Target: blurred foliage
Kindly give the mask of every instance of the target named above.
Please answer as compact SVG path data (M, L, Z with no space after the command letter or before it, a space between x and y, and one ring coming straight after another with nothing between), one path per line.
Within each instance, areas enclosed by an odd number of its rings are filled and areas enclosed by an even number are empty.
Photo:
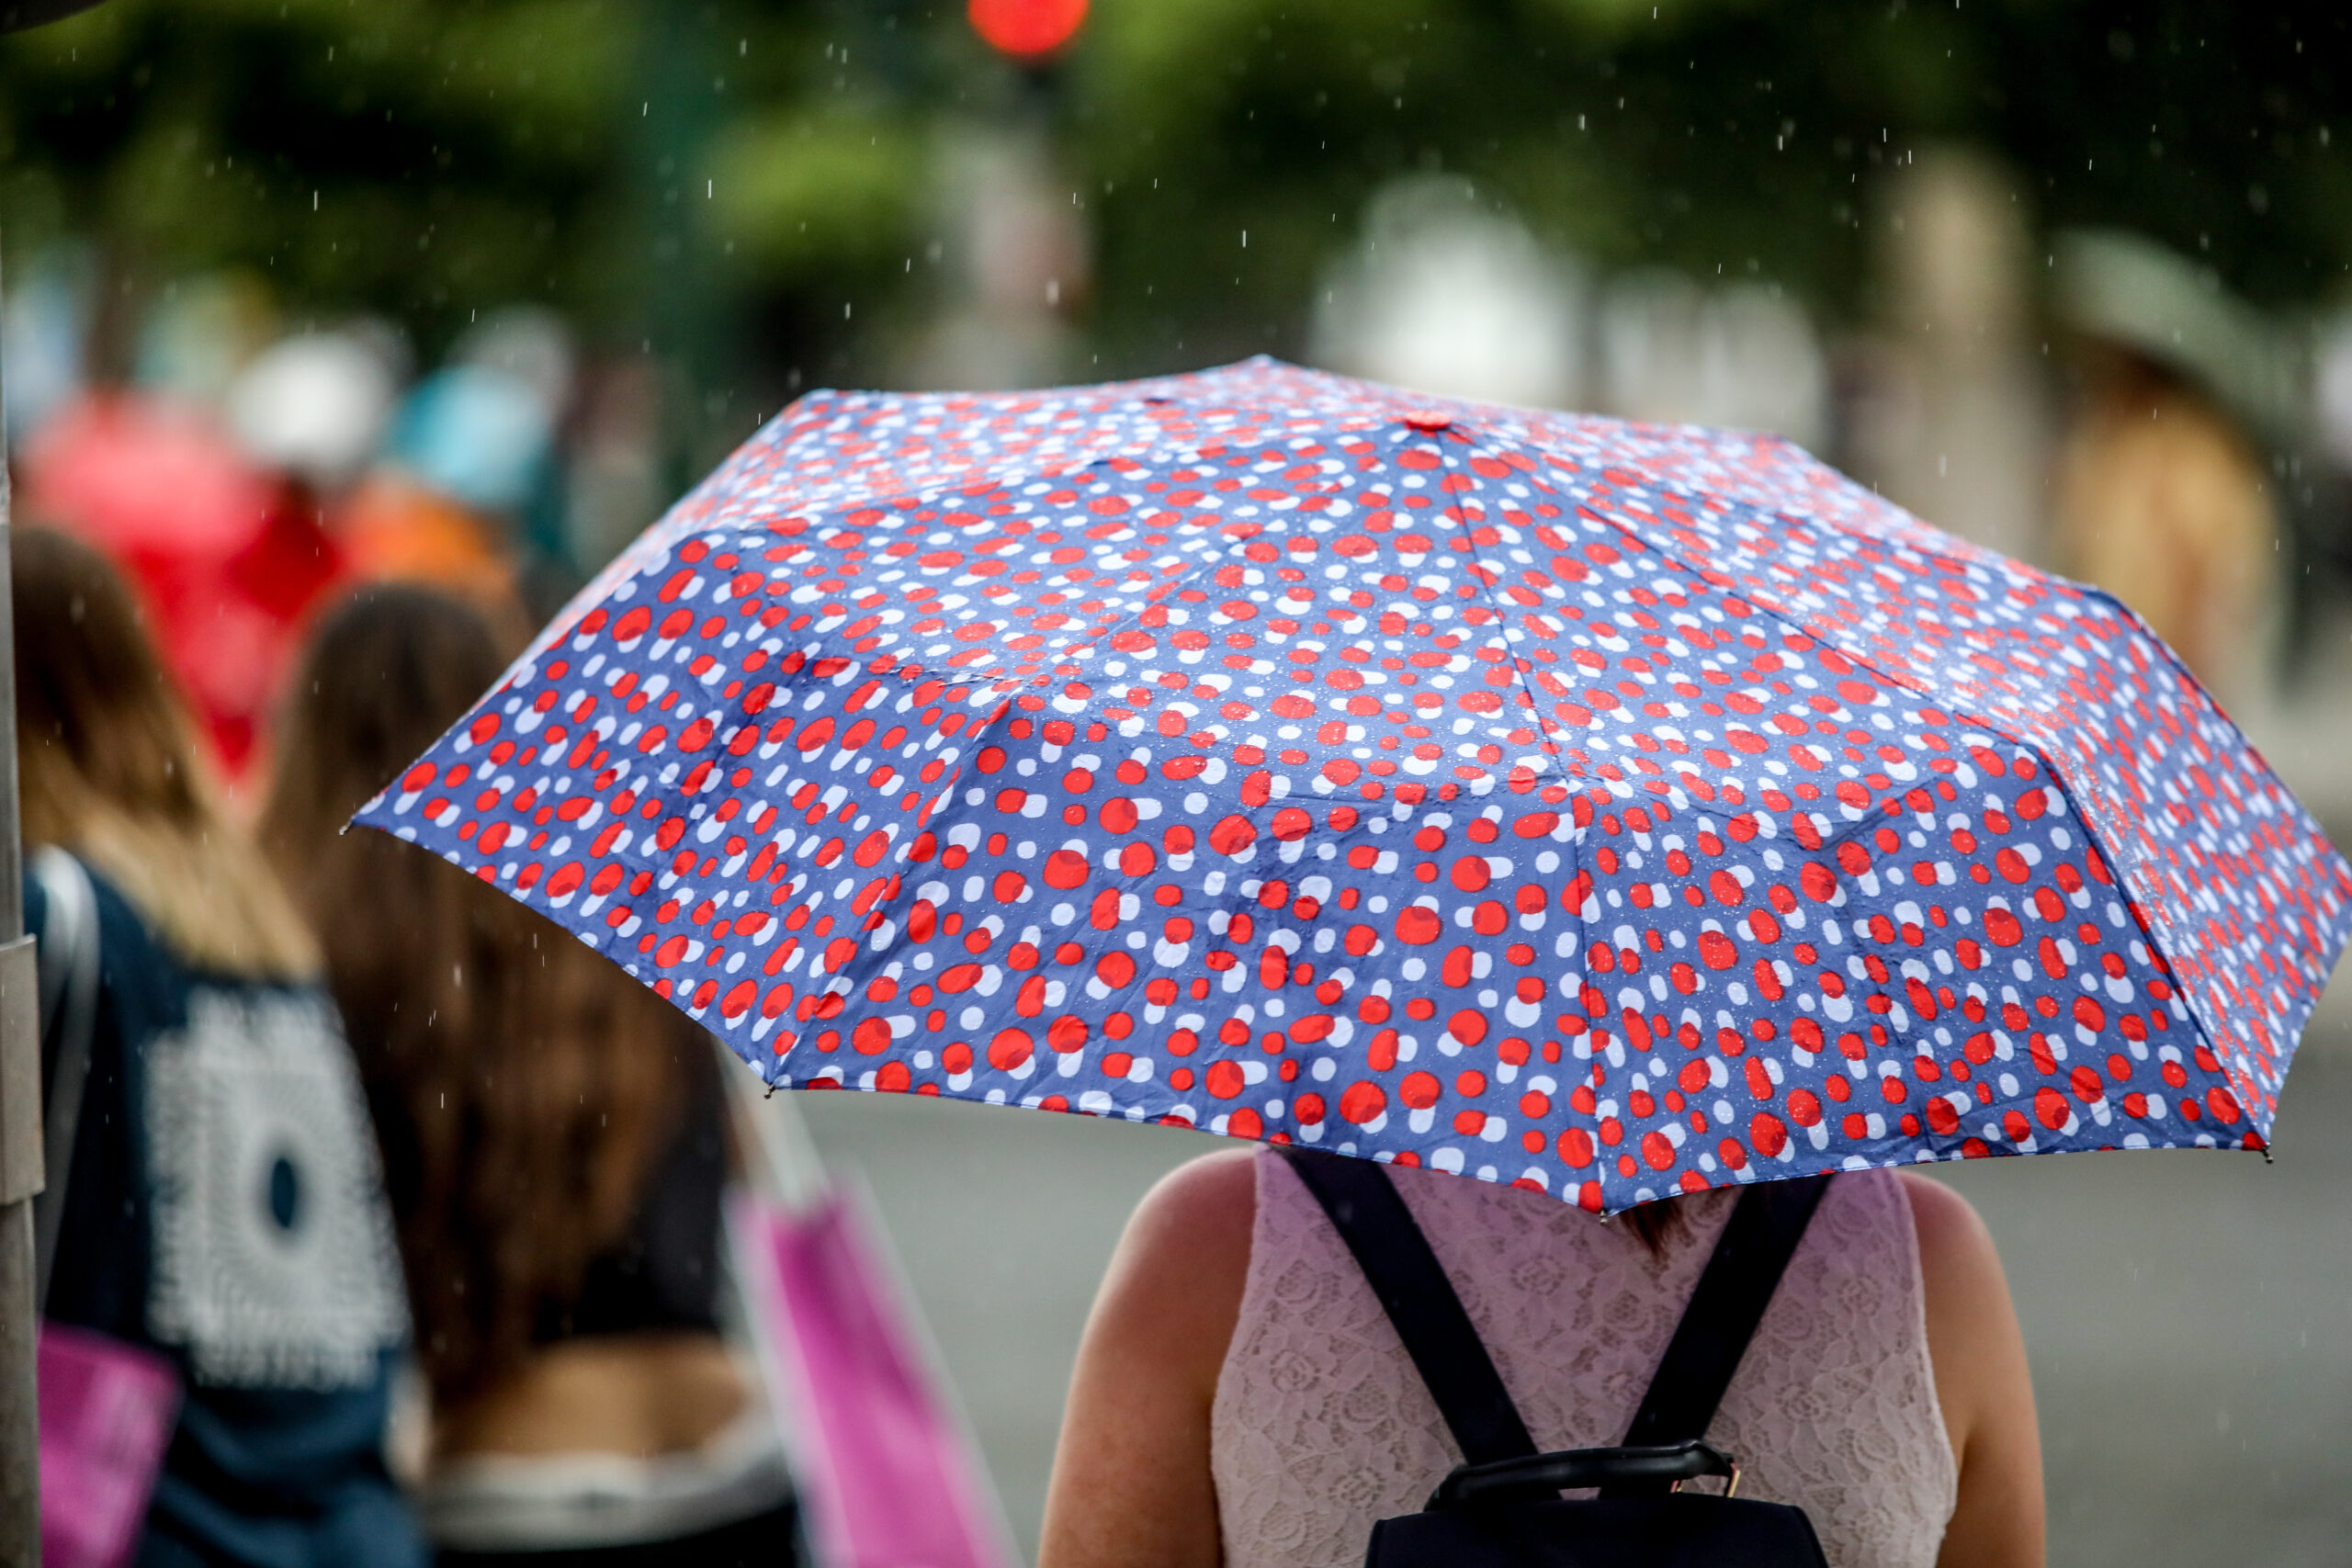
M197 270L251 268L297 307L372 306L430 325L458 310L514 298L587 298L594 264L579 249L619 161L617 101L628 86L630 17L611 0L529 0L504 6L356 6L345 0L119 0L82 17L11 39L0 53L0 151L12 250L21 252L57 228L97 236L120 280L134 287Z
M1292 340L1322 235L1347 229L1369 189L1396 172L1440 168L1465 175L1554 239L1610 265L1663 261L1698 276L1758 273L1786 283L1833 321L1868 310L1860 282L1885 175L1929 143L1973 143L2002 159L2039 227L2120 222L2211 262L2220 278L2270 304L2306 300L2342 289L2352 257L2351 30L2341 6L1910 0L1158 0L1102 7L1071 70L1075 122L1104 234L1104 327L1146 361L1168 356L1170 332L1194 333L1185 357Z
M903 119L880 114L839 110L778 113L745 119L727 128L713 143L709 162L719 194L714 220L743 257L741 268L775 283L801 283L843 266L876 271L896 261L900 240L919 224L926 190L925 144Z
M942 235L933 154L945 125L992 116L1044 118L1100 243L1091 327L1105 369L1159 367L1298 344L1317 268L1352 235L1365 196L1401 171L1456 171L1555 239L1610 265L1645 262L1776 278L1833 320L1864 312L1869 231L1885 175L1928 144L1972 142L2001 158L2038 226L2123 222L2209 262L2220 278L2270 304L2331 298L2352 259L2348 21L2336 6L2061 0L1101 0L1076 48L1045 77L1027 81L969 38L958 6L882 0L781 4L738 0L115 0L96 13L0 43L0 213L16 255L60 231L96 236L123 294L207 269L251 270L298 310L381 310L413 325L429 350L480 309L521 298L556 303L614 345L660 339L700 381L797 367L834 379L883 372L861 323L913 310L949 271L914 265Z

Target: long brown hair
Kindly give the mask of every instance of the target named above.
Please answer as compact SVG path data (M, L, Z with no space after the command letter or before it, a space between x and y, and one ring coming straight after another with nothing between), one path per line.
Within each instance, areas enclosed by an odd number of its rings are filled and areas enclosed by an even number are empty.
M96 550L56 532L32 527L10 530L18 771L23 842L67 848L112 882L182 958L202 968L260 977L300 980L317 973L318 954L307 928L266 864L220 811L183 704L148 637L137 602L117 570Z
M503 672L492 631L472 608L425 589L385 585L363 591L327 619L315 635L283 720L277 772L262 840L315 923L377 1119L424 1370L437 1403L451 1409L487 1391L527 1356L537 1324L575 1298L587 1263L628 1226L651 1161L675 1121L685 1075L708 1068L708 1047L692 1022L559 928L439 857L372 829L340 830L351 813L403 770Z

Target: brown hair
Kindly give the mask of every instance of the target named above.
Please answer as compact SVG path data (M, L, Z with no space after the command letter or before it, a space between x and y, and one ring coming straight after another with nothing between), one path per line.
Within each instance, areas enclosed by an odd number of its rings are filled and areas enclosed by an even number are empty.
M316 974L319 957L307 928L266 864L220 812L185 709L146 633L139 605L120 576L100 553L59 533L35 527L10 531L18 769L24 843L64 847L107 877L183 958L202 968L260 977L301 980Z
M1618 1217L1654 1256L1662 1254L1669 1239L1677 1238L1685 1233L1686 1224L1680 1204L1672 1198L1646 1202L1623 1213Z
M501 676L503 660L492 632L476 611L430 590L388 585L362 591L319 627L287 711L262 840L320 928L331 982L361 1066L382 1145L424 1367L437 1404L455 1409L520 1367L540 1323L575 1299L587 1264L631 1222L649 1167L676 1119L684 1075L709 1066L707 1043L692 1022L562 930L436 855L371 829L341 830L348 817L404 769Z

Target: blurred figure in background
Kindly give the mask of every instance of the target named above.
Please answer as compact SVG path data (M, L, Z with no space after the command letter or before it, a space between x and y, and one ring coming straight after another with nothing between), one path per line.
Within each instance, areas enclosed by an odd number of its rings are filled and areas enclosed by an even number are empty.
M519 1555L541 1564L786 1562L794 1551L794 1511L778 1439L750 1371L721 1339L721 1190L728 1175L723 1087L707 1038L689 1021L592 950L458 868L378 832L338 833L352 812L401 773L501 674L504 660L487 622L467 606L422 588L387 586L365 591L323 623L296 683L263 837L322 934L333 988L347 1012L386 1157L422 1363L433 1400L431 1450L421 1507L447 1562Z
M553 312L519 305L492 311L455 344L448 361L408 390L374 465L334 515L334 533L352 557L355 576L363 581L406 581L440 588L482 609L501 629L538 624L579 585L565 537L559 440L574 399L575 362L569 331Z
M2086 352L2080 405L2061 452L2056 501L2059 541L2066 570L2112 592L2140 615L2217 696L2234 705L2256 678L2276 570L2278 525L2257 451L2232 421L2186 380L2124 351L2095 348Z
M216 807L184 712L122 580L93 549L51 532L20 528L12 539L18 754L25 845L69 852L37 860L27 887L27 919L46 951L62 939L69 912L95 902L98 985L85 1077L61 1086L57 1057L43 1064L50 1091L80 1095L45 1316L164 1353L178 1370L185 1399L138 1548L141 1564L234 1563L264 1568L420 1568L426 1552L382 1461L391 1374L406 1326L390 1227L359 1086L305 925L266 865Z
M148 310L132 380L123 382L91 365L93 328L67 257L35 276L39 318L17 309L6 327L36 369L27 410L17 412L25 497L44 518L102 551L130 576L172 676L190 704L225 784L240 797L268 777L271 714L312 620L353 583L401 580L436 586L469 601L517 637L568 596L579 580L567 527L563 442L578 380L569 328L551 311L522 305L492 310L457 343L447 363L413 385L410 344L396 325L368 316L281 333L266 283L239 275L171 284Z
M294 654L308 610L345 569L341 553L300 489L249 458L209 414L126 389L81 398L57 413L22 448L23 495L28 510L101 551L130 578L169 674L196 714L209 751L233 788L257 758L266 710Z
M2281 575L2281 518L2266 461L2303 418L2296 355L2254 308L2220 290L2193 263L2134 233L2078 230L2054 241L2053 315L2073 339L2077 405L2058 458L2054 527L2061 569L2109 590L2137 612L2224 705L2236 708L2261 692Z

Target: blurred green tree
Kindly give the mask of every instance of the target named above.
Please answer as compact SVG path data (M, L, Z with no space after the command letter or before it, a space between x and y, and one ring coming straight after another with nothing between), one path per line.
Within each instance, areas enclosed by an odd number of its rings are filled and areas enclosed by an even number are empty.
M887 376L890 325L919 312L937 276L937 145L951 122L1042 117L1099 243L1091 328L1105 370L1160 367L1299 345L1316 270L1351 234L1366 194L1398 172L1461 173L1553 238L1612 266L1645 261L1777 279L1829 319L1857 314L1877 179L1931 142L1973 142L2002 158L2037 226L2120 221L2210 262L2218 278L2270 304L2313 300L2341 290L2352 258L2346 16L2306 0L2256 6L2073 0L1101 0L1075 47L1023 90L1020 67L989 55L952 3L706 0L119 0L93 14L0 44L0 209L15 253L63 231L101 241L115 296L211 267L260 273L296 311L384 310L412 324L428 351L481 308L521 298L556 303L612 345L655 341L734 429L798 381Z
M684 445L707 453L714 423L739 435L761 409L731 384L804 351L786 306L811 290L834 298L904 226L922 175L901 114L881 137L860 128L877 118L836 62L855 20L800 7L621 0L117 0L95 13L0 44L0 221L17 258L62 235L95 241L101 262L100 369L125 371L136 310L172 279L222 270L260 276L294 321L371 310L406 324L429 356L482 310L523 299L565 309L602 348L662 351L694 389ZM776 354L747 353L739 326L748 318L783 328Z
M2123 223L2211 263L2220 279L2271 304L2342 291L2352 255L2352 168L2341 141L2352 126L2352 21L2335 6L2128 5L2112 0L1161 0L1104 8L1070 66L1069 121L1102 232L1102 332L1132 359L1200 358L1295 343L1314 267L1380 180L1417 168L1464 175L1555 239L1611 265L1660 261L1699 276L1758 272L1784 283L1832 321L1863 310L1864 250L1881 175L1929 143L1973 143L2003 160L2037 226Z

